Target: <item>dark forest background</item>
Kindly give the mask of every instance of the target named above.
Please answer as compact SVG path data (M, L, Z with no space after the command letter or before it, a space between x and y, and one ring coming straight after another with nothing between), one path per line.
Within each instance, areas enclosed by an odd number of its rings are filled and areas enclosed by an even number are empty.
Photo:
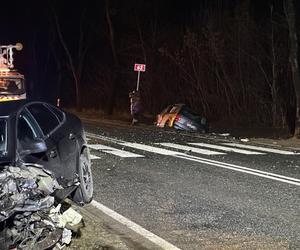
M129 112L128 93L135 88L137 75L133 70L134 63L143 63L147 65L146 72L141 74L141 92L145 112L154 115L167 105L173 103L186 103L196 111L204 115L212 122L220 121L237 125L288 127L293 131L295 125L297 101L291 66L289 61L291 45L288 22L287 1L273 0L257 1L243 0L237 1L206 0L201 1L157 0L128 0L124 1L110 0L106 1L21 1L14 5L8 4L2 7L4 24L1 28L1 43L23 42L24 49L16 54L15 64L26 75L29 91L32 97L55 103L59 96L63 107L77 107L77 109L96 109L107 113L120 112ZM296 17L299 12L299 3L294 0ZM296 35L299 31L299 21L296 21Z

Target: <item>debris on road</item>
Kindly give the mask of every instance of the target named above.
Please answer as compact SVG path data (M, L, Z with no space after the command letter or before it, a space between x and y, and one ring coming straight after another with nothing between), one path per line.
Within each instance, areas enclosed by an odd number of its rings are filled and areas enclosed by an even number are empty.
M50 218L57 223L57 225L61 227L65 227L67 224L72 227L80 223L82 219L82 216L72 208L71 207L62 213L60 213L61 209L61 204L58 204L58 206L50 210Z
M247 138L243 138L241 139L240 140L240 141L245 142L249 142L249 139Z
M56 246L62 247L66 244L70 244L72 235L72 230L65 228L69 225L72 226L77 224L82 220L82 216L74 210L70 208L63 212L61 204L55 205L55 201L54 192L62 188L58 183L51 172L39 165L31 164L24 164L20 166L5 166L0 173L0 249L40 249L50 249Z
M231 136L230 135L230 133L221 133L218 135L225 137Z

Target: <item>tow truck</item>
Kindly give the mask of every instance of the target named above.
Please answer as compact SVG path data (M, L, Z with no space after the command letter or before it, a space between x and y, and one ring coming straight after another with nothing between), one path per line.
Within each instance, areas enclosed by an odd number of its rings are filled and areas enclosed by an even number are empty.
M22 50L23 46L21 43L18 43L14 45L0 45L0 102L7 101L11 101L15 100L26 99L25 79L23 75L18 72L14 67L13 62L14 61L13 56L13 49L16 49L18 51Z

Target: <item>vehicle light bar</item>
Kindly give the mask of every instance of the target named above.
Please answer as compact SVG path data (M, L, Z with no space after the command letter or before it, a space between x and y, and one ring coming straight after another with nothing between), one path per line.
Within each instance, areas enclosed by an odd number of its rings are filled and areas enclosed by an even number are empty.
M24 97L18 96L13 96L9 97L5 96L0 96L0 102L11 101L19 100L24 99Z
M5 72L9 72L11 70L8 68L0 68L0 73Z

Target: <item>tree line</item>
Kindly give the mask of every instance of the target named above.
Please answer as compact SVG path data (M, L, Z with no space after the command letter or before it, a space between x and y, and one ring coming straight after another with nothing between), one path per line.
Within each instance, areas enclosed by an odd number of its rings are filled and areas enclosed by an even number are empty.
M110 114L116 111L128 111L128 93L135 88L136 75L133 71L133 63L145 63L148 69L141 77L141 91L144 109L151 114L155 114L167 105L173 103L186 103L194 110L204 115L211 121L221 121L243 126L259 125L286 128L295 136L299 135L300 123L299 107L300 103L300 84L298 62L298 37L299 25L296 14L299 7L294 0L270 0L261 8L250 0L236 1L200 1L200 8L179 11L156 1L121 1L105 0L91 9L89 5L82 3L77 6L74 21L67 23L64 17L67 6L61 6L59 2L49 2L50 9L49 14L49 42L56 67L58 87L58 94L66 106L75 106L79 109L86 108L95 108Z

